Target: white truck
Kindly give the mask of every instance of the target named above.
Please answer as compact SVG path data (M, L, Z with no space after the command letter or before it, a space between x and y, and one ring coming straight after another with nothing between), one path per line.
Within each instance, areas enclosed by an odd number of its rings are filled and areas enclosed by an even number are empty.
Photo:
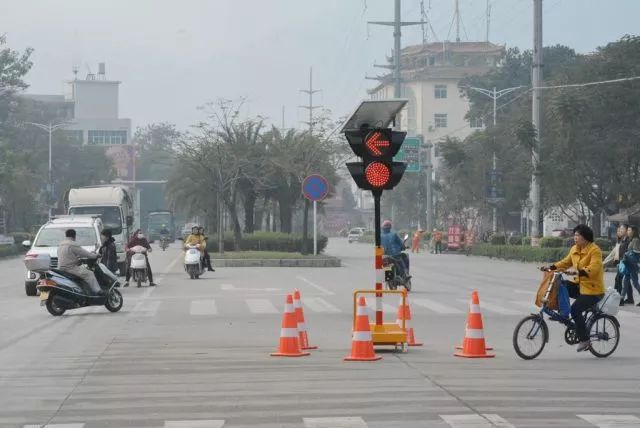
M124 275L126 267L126 255L124 247L133 231L134 217L133 199L126 187L119 185L102 185L77 188L69 190L66 200L68 215L91 214L100 216L103 224L103 228L111 230L115 241L120 275Z

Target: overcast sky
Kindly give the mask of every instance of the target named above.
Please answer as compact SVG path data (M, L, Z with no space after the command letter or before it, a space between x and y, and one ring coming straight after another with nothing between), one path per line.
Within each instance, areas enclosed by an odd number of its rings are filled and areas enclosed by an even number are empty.
M219 97L247 97L247 114L267 116L279 126L282 106L286 106L286 127L299 126L306 113L296 106L306 103L306 97L297 90L308 87L309 66L314 68L314 86L323 91L317 95L318 102L331 109L336 117L349 113L375 82L364 79L365 74L374 75L382 70L371 68L374 62L383 63L393 44L392 28L366 25L366 20L392 20L393 0L4 0L0 0L0 33L6 33L11 48L34 47L34 67L27 77L31 93L63 93L64 81L72 78L72 65L80 66L80 76L84 78L89 67L95 74L98 62L106 62L107 78L122 81L120 96L120 116L131 118L135 126L167 120L184 129L203 117L196 107ZM581 52L586 52L626 34L639 34L640 0L544 0L544 44L566 44ZM529 49L532 43L532 0L491 0L492 8L490 38L492 42ZM463 27L461 38L465 40L485 40L485 0L459 0ZM438 40L455 39L455 29L450 32L454 0L423 0ZM420 20L420 0L403 0L403 20ZM422 42L420 26L403 28L403 46Z

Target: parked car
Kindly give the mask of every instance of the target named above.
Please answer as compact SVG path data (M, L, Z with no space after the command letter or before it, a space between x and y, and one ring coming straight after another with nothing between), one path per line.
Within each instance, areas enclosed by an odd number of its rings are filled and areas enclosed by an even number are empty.
M365 228L359 227L355 227L357 228L352 228L349 232L347 237L349 243L356 242L363 236L365 232Z
M96 251L100 246L100 234L103 229L103 224L100 217L88 215L67 215L55 217L41 227L38 232L33 242L27 240L22 242L22 246L29 249L27 254L33 255L42 254L49 254L51 268L56 268L58 264L57 252L59 243L65 239L65 231L69 229L75 229L77 234L76 238L76 242L88 251ZM33 296L37 295L37 291L36 286L40 277L34 272L27 270L25 278L25 291L27 296Z

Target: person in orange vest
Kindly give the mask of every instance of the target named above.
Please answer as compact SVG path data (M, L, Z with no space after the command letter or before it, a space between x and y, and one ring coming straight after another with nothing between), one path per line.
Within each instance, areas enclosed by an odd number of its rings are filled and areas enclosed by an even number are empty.
M439 230L435 229L433 231L433 239L435 244L434 249L435 254L441 254L442 252L442 234Z
M420 249L421 241L424 230L420 229L417 229L413 236L411 249L412 253L419 253Z

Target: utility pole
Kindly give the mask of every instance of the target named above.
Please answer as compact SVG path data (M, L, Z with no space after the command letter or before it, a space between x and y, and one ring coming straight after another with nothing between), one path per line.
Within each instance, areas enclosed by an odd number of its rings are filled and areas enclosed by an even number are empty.
M486 0L486 35L485 40L488 44L489 40L490 28L490 23L491 9L490 0Z
M285 132L285 107L283 104L282 109L282 122L281 127L283 135Z
M543 28L542 21L543 15L542 13L543 9L542 0L533 0L534 10L534 21L532 77L532 86L533 90L532 105L532 123L536 131L536 139L533 146L532 153L532 160L533 172L531 186L531 197L533 217L531 243L532 246L538 246L542 233L541 186L541 174L539 169L540 159L542 126L541 117L541 101L542 90L539 88L542 86L543 72L542 32Z
M309 121L305 122L309 127L309 132L311 136L313 133L313 125L314 127L313 114L314 110L323 107L321 106L317 106L313 104L313 96L315 93L320 92L320 89L313 89L313 77L312 68L310 68L309 77L309 89L302 89L299 91L308 94L309 98L309 104L305 106L305 105L300 106L300 108L308 109L309 115Z
M426 150L426 166L425 164L426 178L426 230L430 233L434 228L433 196L432 185L432 176L433 172L432 157L432 152L433 144L428 140L425 146Z
M456 43L460 43L460 21L459 4L459 0L455 0L455 9L456 29Z

